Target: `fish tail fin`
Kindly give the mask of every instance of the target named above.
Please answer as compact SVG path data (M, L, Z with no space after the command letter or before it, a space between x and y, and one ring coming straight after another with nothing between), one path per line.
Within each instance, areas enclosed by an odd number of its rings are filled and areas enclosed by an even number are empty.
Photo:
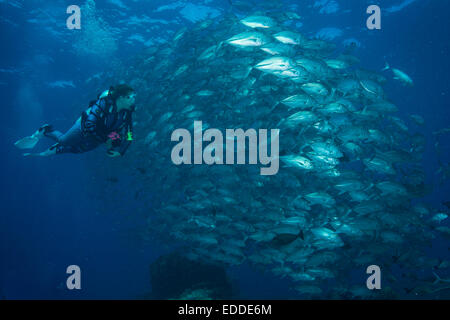
M352 209L348 209L345 214L344 214L342 218L344 218L348 216L352 211Z
M442 280L434 271L432 272L436 279L433 283L433 284L437 284L443 281Z
M432 271L433 275L437 278L436 279L433 284L441 283L442 282L446 283L450 282L450 279L443 279L439 276L433 271L433 273Z
M336 92L337 89L333 87L331 91L331 99L334 99Z
M386 61L385 63L385 67L380 71L385 71L389 69L390 69L390 67L388 63Z

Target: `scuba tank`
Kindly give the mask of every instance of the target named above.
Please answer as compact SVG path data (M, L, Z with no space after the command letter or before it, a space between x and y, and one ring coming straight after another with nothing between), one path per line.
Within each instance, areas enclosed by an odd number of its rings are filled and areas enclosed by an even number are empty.
M90 113L93 106L97 104L97 102L101 99L107 98L109 96L113 89L113 87L109 87L111 88L108 90L103 91L102 93L97 96L97 100L94 100L90 101L89 106L86 110L82 112L81 117L81 122L82 130L84 133L84 127L85 121ZM103 111L95 116L99 117L103 117L104 113L111 113L113 112L115 107L112 103L110 107L108 110L104 110L101 108L99 108Z

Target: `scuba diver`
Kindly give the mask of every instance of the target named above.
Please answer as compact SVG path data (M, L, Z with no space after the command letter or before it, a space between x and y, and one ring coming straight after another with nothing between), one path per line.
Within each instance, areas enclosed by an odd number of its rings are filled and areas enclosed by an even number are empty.
M125 84L121 84L111 88L98 96L96 100L90 102L89 107L65 134L53 129L50 125L46 124L39 128L33 135L24 138L16 142L15 146L21 149L32 149L39 141L43 137L47 137L57 142L44 152L38 153L25 153L24 156L49 156L57 154L70 153L82 153L93 150L103 143L107 145L107 155L111 157L123 156L133 139L132 134L132 114L135 109L135 100L136 94L133 88Z

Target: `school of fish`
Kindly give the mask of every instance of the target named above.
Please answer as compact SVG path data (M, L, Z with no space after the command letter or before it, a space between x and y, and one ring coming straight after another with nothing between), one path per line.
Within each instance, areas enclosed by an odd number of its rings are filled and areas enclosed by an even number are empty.
M242 19L230 15L197 23L193 28L184 28L175 34L171 42L152 47L133 59L132 64L120 69L113 77L131 84L137 90L140 104L135 117L135 143L125 161L130 168L138 168L140 173L133 176L139 210L148 216L148 234L164 243L181 247L188 257L231 266L245 263L289 281L301 297L356 298L410 296L438 291L445 282L438 275L449 268L449 262L426 258L425 251L435 237L450 237L449 228L441 226L448 213L434 209L419 199L430 191L421 162L426 138L416 130L424 122L420 115L411 115L412 123L400 117L394 100L386 96L384 88L387 79L380 73L364 69L356 57L338 48L334 43L308 37L286 26L285 21L299 18L293 13L271 15L257 12ZM203 121L203 128L280 129L279 146L280 170L275 176L261 176L256 165L174 165L171 160L171 133L178 128L186 128L192 132L194 120ZM382 267L386 290L372 292L363 285L348 280L355 269L364 277L369 264ZM434 273L432 280L421 279L413 270L424 269ZM410 86L413 80L396 69L391 69ZM146 194L152 194L156 200L146 201ZM395 267L403 271L397 274L391 270Z

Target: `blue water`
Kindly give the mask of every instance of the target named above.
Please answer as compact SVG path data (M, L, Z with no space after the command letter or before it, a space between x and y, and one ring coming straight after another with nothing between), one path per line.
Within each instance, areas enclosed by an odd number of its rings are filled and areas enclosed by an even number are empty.
M104 89L84 80L111 67L105 60L94 55L83 55L73 49L74 32L65 28L67 1L2 1L0 7L1 42L0 76L1 107L0 128L1 165L0 260L0 298L7 299L131 299L140 297L151 291L149 266L156 258L170 250L153 241L142 241L138 233L145 228L146 218L135 210L132 198L124 198L121 209L107 205L112 191L92 192L91 187L96 181L96 173L91 163L102 159L110 161L100 149L84 155L64 155L53 158L24 158L12 143L19 138L30 134L43 123L50 122L60 129L67 129L96 94ZM357 39L359 45L354 54L361 59L361 65L369 69L380 70L386 61L409 74L414 80L414 88L404 87L391 79L385 87L387 94L400 109L399 117L419 113L426 121L420 131L428 139L423 161L428 182L434 186L433 193L425 198L439 208L442 201L449 201L450 183L439 185L438 164L432 132L449 126L450 68L450 3L446 1L418 0L369 1L353 0L339 0L327 7L300 4L303 28L314 34L322 28L335 28L341 31L328 35L338 44L350 38ZM228 1L184 1L180 2L160 1L95 1L103 19L117 30L113 33L118 45L112 56L120 61L149 47L148 39L170 39L173 33L183 26L191 27L194 21L205 18L208 13L214 16L231 9ZM245 265L229 269L229 275L240 288L240 298L289 298L291 293L286 282L255 271ZM382 9L382 29L369 31L365 28L366 9L369 4L378 4ZM66 267L75 264L82 269L82 290L66 290ZM431 254L449 257L448 243L439 238L430 250ZM142 22L128 25L133 16L145 16L170 23ZM443 162L449 162L449 141L441 156ZM53 87L55 81L72 81L73 86ZM130 36L140 33L146 41L128 40ZM112 174L121 181L128 178L119 170ZM173 10L154 10L171 3ZM158 201L149 195L149 201Z

